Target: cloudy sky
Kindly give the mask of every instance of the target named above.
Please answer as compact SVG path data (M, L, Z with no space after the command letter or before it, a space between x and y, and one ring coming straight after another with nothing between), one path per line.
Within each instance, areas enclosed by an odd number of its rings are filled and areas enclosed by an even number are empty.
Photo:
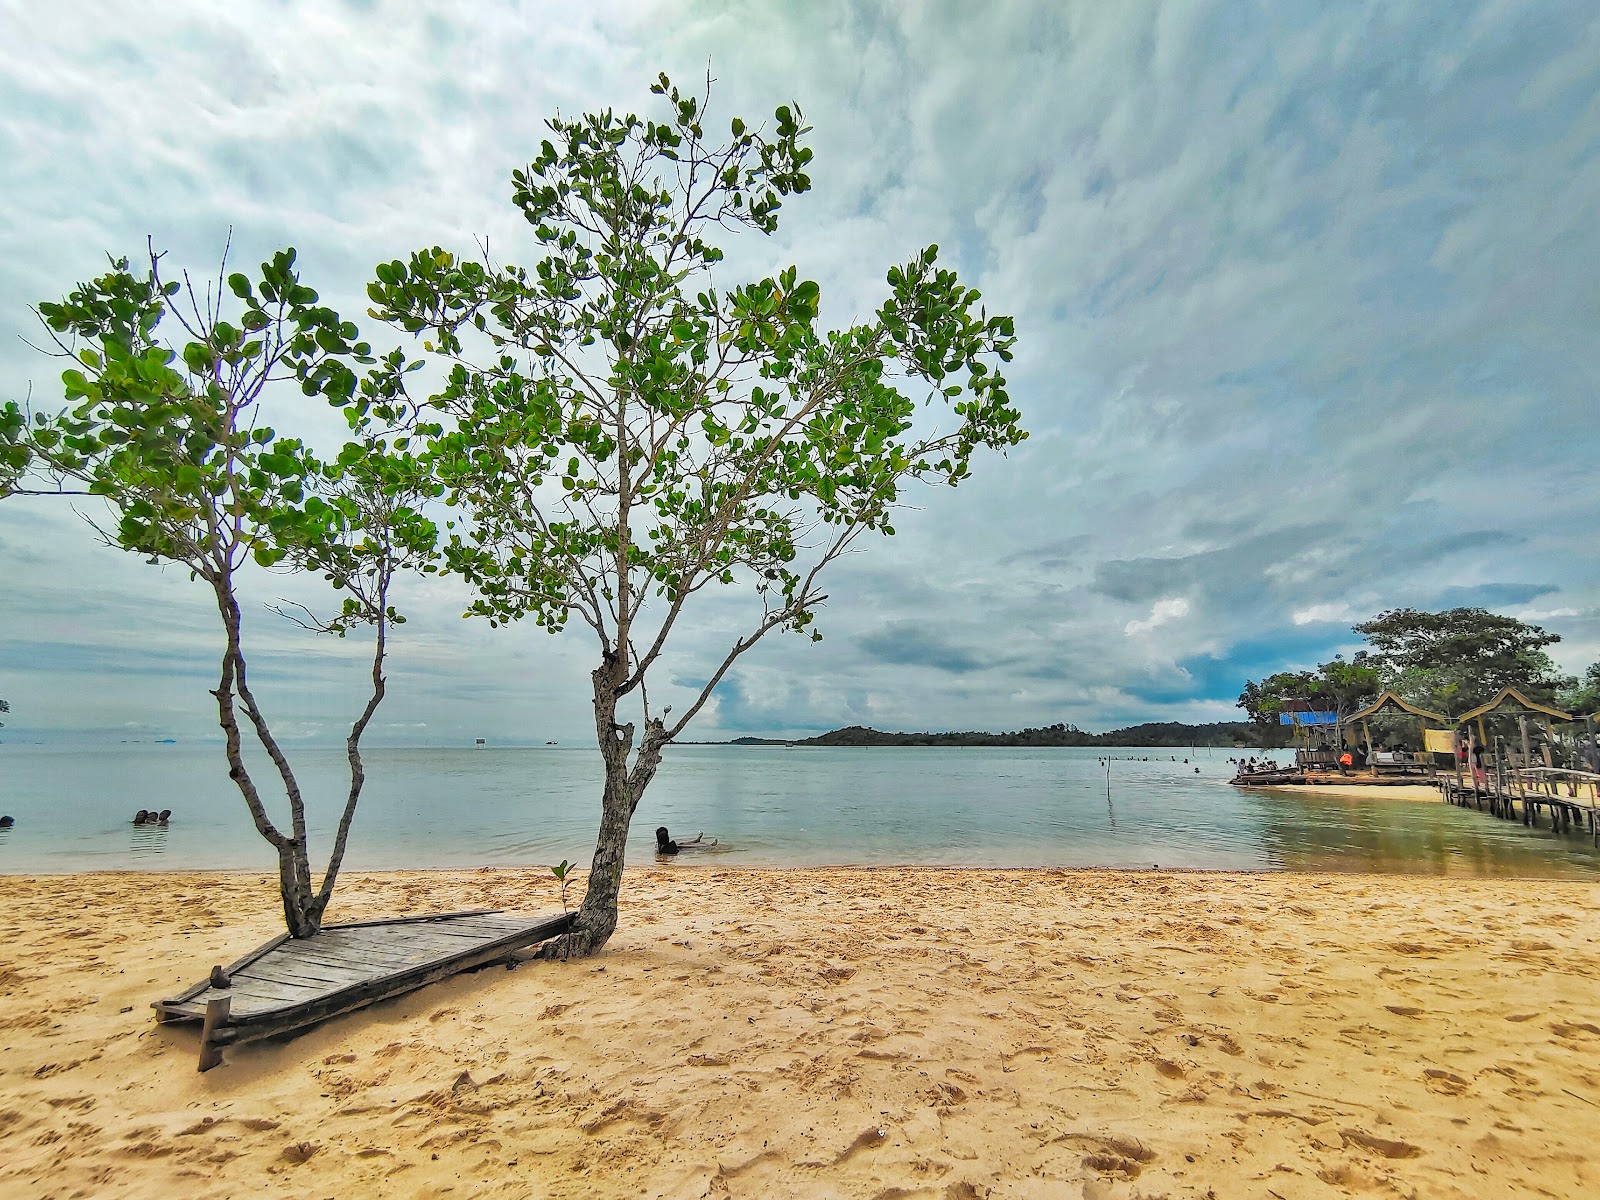
M1600 273L1600 13L1586 2L1226 4L1184 3L277 3L0 3L0 394L50 408L59 394L54 365L27 348L31 303L58 296L152 234L175 263L210 268L232 227L236 263L292 243L325 299L359 315L373 264L434 243L470 252L477 236L513 262L533 252L509 200L509 173L532 157L553 111L651 111L650 80L715 75L714 124L796 101L814 128L813 192L786 205L779 235L730 240L728 270L762 275L790 261L823 286L825 316L843 323L877 305L885 268L931 241L1019 330L1012 392L1033 437L1008 457L979 460L971 484L918 496L893 537L838 566L819 644L773 637L745 657L689 737L836 727L1006 729L1065 720L1096 730L1149 719L1232 720L1243 680L1354 647L1350 624L1391 606L1487 605L1559 632L1558 661L1575 672L1600 656ZM0 694L12 702L8 739L210 736L216 614L190 579L100 545L64 502L15 498L0 505ZM463 592L437 580L411 590L377 738L398 743L532 742L585 736L592 640L462 621ZM252 606L253 665L282 726L296 738L333 739L361 701L355 647L324 644ZM668 681L702 679L751 614L739 598L721 597L687 631L653 699L688 695ZM328 414L292 401L279 425L331 437ZM282 579L251 582L257 602L284 593Z

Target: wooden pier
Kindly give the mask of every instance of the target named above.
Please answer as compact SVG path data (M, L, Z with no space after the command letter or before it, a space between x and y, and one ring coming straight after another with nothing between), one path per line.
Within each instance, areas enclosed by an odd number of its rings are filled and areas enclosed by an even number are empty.
M1504 779L1491 779L1482 787L1475 785L1468 776L1460 779L1448 774L1439 775L1437 781L1444 798L1450 803L1487 812L1501 819L1521 821L1527 827L1541 827L1541 813L1547 816L1551 831L1587 833L1595 845L1600 845L1600 778L1588 773L1555 769L1533 769L1512 774Z
M199 1069L205 1071L223 1062L220 1047L288 1033L474 968L508 959L515 952L566 932L575 917L568 913L536 918L493 910L475 911L329 926L312 938L295 940L283 934L177 996L154 1004L161 1022L202 1021Z

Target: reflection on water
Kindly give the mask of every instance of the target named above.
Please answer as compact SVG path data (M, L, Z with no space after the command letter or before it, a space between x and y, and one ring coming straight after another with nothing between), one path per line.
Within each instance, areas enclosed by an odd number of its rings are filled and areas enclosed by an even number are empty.
M672 748L634 819L628 862L654 864L654 827L719 838L720 846L672 862L765 867L862 864L1405 871L1439 874L1600 877L1600 857L1586 838L1553 834L1440 803L1246 791L1226 785L1234 770L1224 751L1121 752L1107 767L1100 750L946 749L836 749L688 746ZM83 750L0 746L0 792L19 823L0 835L0 871L154 868L274 868L274 852L256 834L216 746L122 746ZM351 870L588 862L598 827L598 755L583 748L475 750L374 749L346 863ZM314 859L325 856L345 796L344 754L331 748L300 751L295 766L306 795ZM139 808L176 810L171 826L129 825L129 813ZM269 799L269 812L285 827L288 815Z
M134 859L161 855L166 852L168 827L160 824L138 824L132 826L130 854Z
M1487 814L1437 802L1355 798L1313 794L1251 790L1260 817L1262 845L1270 866L1291 871L1355 870L1459 876L1600 875L1600 854L1587 838L1560 835L1492 818Z

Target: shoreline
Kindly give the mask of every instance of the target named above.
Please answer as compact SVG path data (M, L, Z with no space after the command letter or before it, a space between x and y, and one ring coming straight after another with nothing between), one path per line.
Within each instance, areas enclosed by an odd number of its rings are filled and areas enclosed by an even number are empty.
M770 1195L903 1197L1217 1195L1315 1197L1368 1189L1455 1195L1586 1194L1600 1181L1600 1150L1570 1136L1600 1106L1600 883L1325 873L932 868L681 869L647 866L626 873L618 931L599 957L468 973L281 1040L229 1048L225 1067L197 1075L193 1027L156 1026L147 1007L281 931L274 878L258 872L121 872L0 878L12 965L0 969L1 1191L54 1196L372 1195L753 1197ZM330 921L475 907L558 910L554 881L537 869L353 872L341 879Z
M1591 877L1571 874L1457 874L1395 870L1276 867L1199 867L1159 865L1007 866L960 864L833 863L732 866L722 863L648 860L625 867L624 886L637 875L712 874L775 876L815 873L1088 876L1159 876L1371 880L1462 881L1600 886L1600 871ZM75 871L0 871L0 893L20 882L68 883L78 879L138 880L227 878L260 880L276 889L277 876L260 868L109 868ZM363 868L340 871L339 890L348 878L387 878L504 875L530 876L539 884L550 880L548 865L480 865L415 868ZM587 877L589 866L577 863L579 880Z
M1433 784L1411 784L1318 783L1314 784L1233 784L1246 790L1283 792L1300 796L1313 796L1318 795L1352 799L1404 800L1444 803L1443 793Z

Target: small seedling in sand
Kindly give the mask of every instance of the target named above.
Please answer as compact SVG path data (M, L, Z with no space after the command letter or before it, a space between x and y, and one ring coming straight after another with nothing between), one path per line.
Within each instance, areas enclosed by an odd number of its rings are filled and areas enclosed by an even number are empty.
M564 859L561 863L550 867L551 873L560 885L560 897L565 915L569 910L567 893L572 881L572 874L575 869L572 863ZM564 946L564 961L570 957L570 946ZM566 936L563 934L563 941L566 942Z

